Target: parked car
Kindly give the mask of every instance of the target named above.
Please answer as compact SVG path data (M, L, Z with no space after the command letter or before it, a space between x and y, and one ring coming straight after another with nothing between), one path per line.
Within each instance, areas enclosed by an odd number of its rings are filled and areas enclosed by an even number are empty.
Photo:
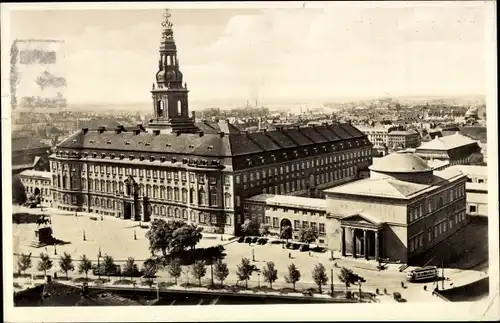
M287 249L292 249L292 243L291 242L287 242L289 243L285 243L287 244L285 245Z
M296 243L292 243L292 249L295 250L296 250L300 248L300 244Z
M251 243L252 242L252 238L250 237L245 237L244 242L247 243Z
M245 238L246 237L243 236L239 237L237 241L238 243L242 243L245 242Z
M309 246L306 244L301 244L303 245L300 245L299 249L302 253L303 252L309 251Z
M257 243L257 242L259 239L259 237L252 237L252 243Z
M257 242L258 242L258 244L262 245L266 244L268 240L265 238L259 238Z

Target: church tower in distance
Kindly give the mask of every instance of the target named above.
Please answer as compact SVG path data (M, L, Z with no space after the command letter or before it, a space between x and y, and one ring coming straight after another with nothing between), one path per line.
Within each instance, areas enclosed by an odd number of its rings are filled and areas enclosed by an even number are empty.
M173 34L172 23L170 20L171 15L167 8L164 14L164 20L162 23L162 39L160 45L160 58L158 64L158 71L156 75L156 87L153 83L152 93L154 112L154 118L149 122L148 127L153 130L158 130L162 133L194 133L198 131L197 127L194 124L194 120L189 117L187 84L183 82L183 75L179 68L179 61L177 57L177 50Z

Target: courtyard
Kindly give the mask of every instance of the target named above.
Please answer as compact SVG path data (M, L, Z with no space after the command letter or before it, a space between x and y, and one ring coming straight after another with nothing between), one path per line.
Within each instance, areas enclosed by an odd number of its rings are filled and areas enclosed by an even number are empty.
M390 295L394 292L400 292L407 301L422 301L436 298L431 295L432 283L427 284L428 291L423 291L423 284L408 284L405 280L407 270L403 272L398 271L400 264L389 264L385 270L379 271L376 262L363 259L341 258L336 253L332 261L330 252L321 253L315 252L302 252L298 250L283 249L281 245L268 243L263 245L240 243L226 235L222 241L220 235L204 233L202 240L198 243L197 248L204 248L221 244L225 247L225 256L223 260L228 266L230 272L224 284L235 285L238 279L236 273L237 267L243 257L249 258L256 268L262 269L267 261L273 261L278 271L278 280L272 285L281 288L291 286L285 282L284 276L288 273L288 266L293 262L301 273L301 277L296 287L300 289L316 288L312 275L313 266L321 262L325 267L329 282L322 289L329 292L331 281L330 273L333 268L333 282L336 289L345 288L337 275L342 267L347 267L357 274L365 278L366 282L362 284L363 291L387 290ZM13 224L13 238L14 254L33 254L33 267L27 272L39 274L36 269L37 258L41 252L46 252L54 261L52 272L59 272L58 259L65 252L69 253L75 261L85 254L95 265L99 253L112 256L117 264L123 264L128 257L133 257L140 267L144 260L150 257L149 243L145 236L148 228L142 228L139 222L119 219L108 216L99 216L82 213L77 215L45 208L44 213L50 215L54 237L66 243L58 245L38 248L29 245L35 238L36 223ZM465 270L445 268L445 276L453 278L445 283L445 288L449 288L455 279L455 287L461 281L470 281L484 277L485 273L478 270ZM262 276L255 271L248 282L249 286L267 285ZM14 212L22 213L41 214L41 209L29 209L22 207L14 207ZM178 283L195 281L188 273L189 267L185 267ZM159 271L157 275L160 281L172 281L166 271ZM210 281L210 268L207 268L207 273L203 281L207 285ZM75 271L69 275L76 277L81 276ZM14 260L14 271L17 271L16 260ZM401 282L405 282L405 288L401 287ZM357 290L359 286L352 286L353 290ZM391 301L390 296L385 297ZM254 255L256 261L252 261Z

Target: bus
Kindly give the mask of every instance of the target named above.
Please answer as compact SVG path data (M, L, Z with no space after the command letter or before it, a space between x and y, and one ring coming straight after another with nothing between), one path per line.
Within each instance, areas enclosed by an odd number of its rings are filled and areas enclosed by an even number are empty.
M407 279L410 283L411 282L436 279L438 276L438 268L435 266L426 266L428 267L418 268L410 271L407 275Z

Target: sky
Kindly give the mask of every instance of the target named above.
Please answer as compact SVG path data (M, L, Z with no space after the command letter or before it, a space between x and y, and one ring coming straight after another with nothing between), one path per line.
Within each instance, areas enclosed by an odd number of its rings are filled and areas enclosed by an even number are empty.
M487 25L486 6L481 2L469 7L459 3L439 6L395 8L349 7L290 9L172 9L171 13L180 66L190 90L190 100L196 101L233 99L240 100L303 100L348 97L485 94L486 69L485 52L487 46L485 29ZM151 99L150 91L157 70L163 10L60 10L12 11L10 17L10 39L36 38L64 40L64 59L59 59L57 71L67 78L68 86L65 95L70 103L149 103Z

